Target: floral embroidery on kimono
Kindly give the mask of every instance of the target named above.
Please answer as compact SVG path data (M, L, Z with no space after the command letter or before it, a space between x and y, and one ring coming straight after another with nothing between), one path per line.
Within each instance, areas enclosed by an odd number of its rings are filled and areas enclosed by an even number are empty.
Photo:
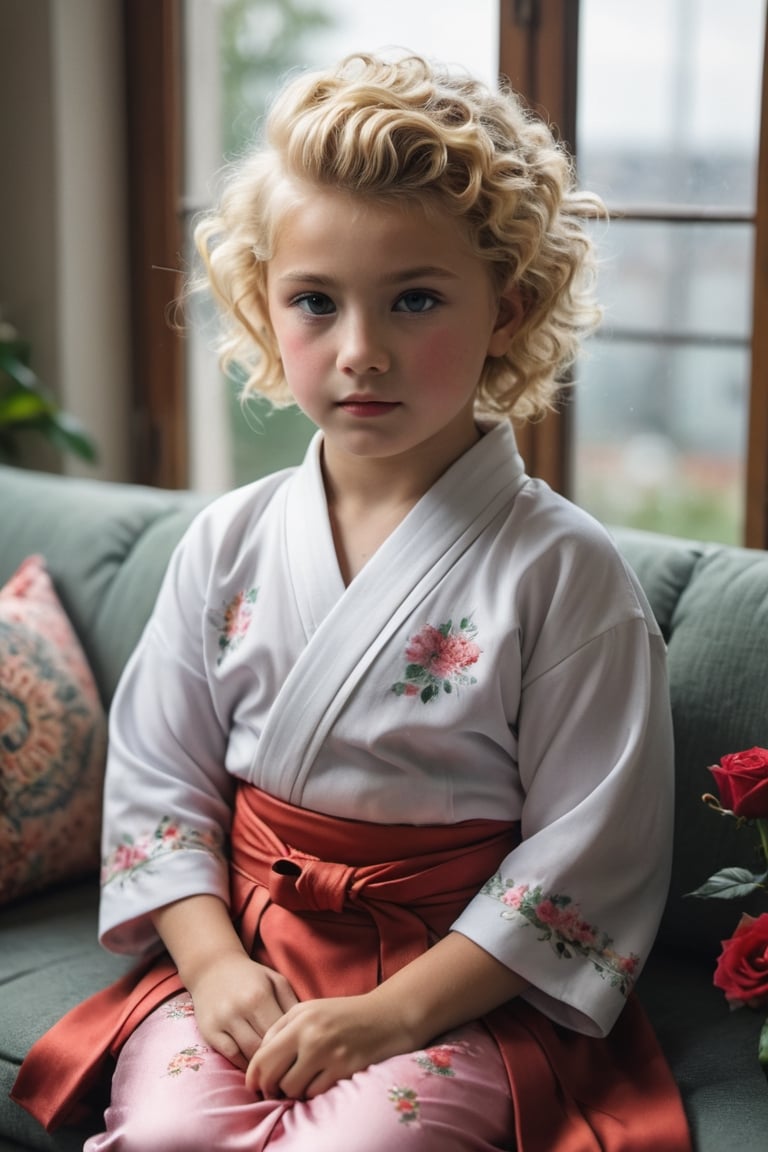
M166 1019L181 1020L194 1017L194 1006L191 997L187 995L182 997L176 997L166 1003L163 1007L163 1014Z
M410 1124L420 1120L420 1103L416 1091L408 1087L393 1086L389 1091L388 1097L399 1114L399 1123Z
M219 654L217 660L217 665L221 665L225 658L239 647L246 635L252 621L253 611L258 595L258 586L245 590L241 590L225 605L221 614L211 613L211 619L219 634L218 639Z
M482 893L500 901L506 907L501 916L510 919L520 914L541 932L539 939L550 943L560 959L572 959L575 953L588 958L598 973L625 996L629 995L635 975L639 969L640 961L638 955L621 956L612 947L613 939L584 919L580 907L568 895L556 894L545 896L541 887L530 888L527 884L516 885L512 879L505 882L499 872L482 888Z
M459 688L477 683L476 678L467 671L478 661L482 651L474 639L479 630L470 617L463 617L456 628L451 619L437 627L427 624L411 637L405 650L405 656L408 662L402 679L392 685L392 691L399 696L419 696L423 704L435 699L443 692L450 693Z
M196 850L203 851L220 860L224 858L219 839L211 833L198 830L165 815L153 831L135 838L127 834L103 862L101 878L102 888L118 879L122 883L142 869L148 869L158 858L180 850Z
M185 1071L199 1071L205 1062L205 1056L210 1050L206 1045L195 1044L176 1053L169 1062L167 1066L167 1076L178 1077Z
M431 1047L420 1053L414 1057L416 1063L427 1073L444 1077L454 1077L456 1074L452 1064L455 1049L450 1045L444 1044Z

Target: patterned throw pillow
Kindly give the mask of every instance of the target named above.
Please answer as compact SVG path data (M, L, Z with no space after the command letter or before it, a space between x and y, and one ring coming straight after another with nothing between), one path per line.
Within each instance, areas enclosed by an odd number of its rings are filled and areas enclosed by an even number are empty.
M0 904L98 868L102 784L106 750L106 719L86 657L57 596L41 556L30 556L0 591Z

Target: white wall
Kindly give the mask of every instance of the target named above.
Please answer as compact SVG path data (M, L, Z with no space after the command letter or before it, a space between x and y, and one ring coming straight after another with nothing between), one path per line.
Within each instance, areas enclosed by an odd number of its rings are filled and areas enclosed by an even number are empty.
M2 0L0 7L0 152L4 174L0 182L0 304L4 315L32 344L32 366L70 412L81 418L98 442L102 461L95 469L67 456L61 464L65 471L114 479L127 479L130 375L128 251L126 209L121 4L116 0ZM25 457L33 465L57 467L57 462L41 449Z

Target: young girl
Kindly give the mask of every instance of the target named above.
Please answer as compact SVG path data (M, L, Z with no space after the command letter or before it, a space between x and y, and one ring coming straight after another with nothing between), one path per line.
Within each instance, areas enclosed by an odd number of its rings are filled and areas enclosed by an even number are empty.
M631 990L653 940L667 890L672 826L672 748L663 641L639 588L601 527L524 471L509 420L540 416L596 313L590 297L591 250L581 222L597 202L575 192L569 159L510 93L498 94L411 57L394 62L359 55L331 71L292 80L270 110L266 146L239 165L198 237L210 281L227 323L223 358L247 366L248 388L300 406L319 427L303 464L222 497L200 515L175 553L153 615L114 700L106 791L101 933L106 948L150 957L136 975L77 1009L32 1051L15 1095L53 1124L88 1080L79 1065L108 1050L118 1056L104 1131L87 1141L86 1152L269 1150L276 1152L443 1152L498 1149L684 1152L690 1145L675 1085ZM58 1042L62 1083L43 1082Z

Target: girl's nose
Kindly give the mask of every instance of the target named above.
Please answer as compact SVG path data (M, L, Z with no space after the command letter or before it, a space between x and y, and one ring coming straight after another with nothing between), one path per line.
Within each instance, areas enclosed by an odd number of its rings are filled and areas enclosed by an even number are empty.
M343 327L337 358L337 368L346 375L363 375L371 373L379 374L387 371L390 366L390 357L382 335L373 321L362 317L349 317L348 323Z

